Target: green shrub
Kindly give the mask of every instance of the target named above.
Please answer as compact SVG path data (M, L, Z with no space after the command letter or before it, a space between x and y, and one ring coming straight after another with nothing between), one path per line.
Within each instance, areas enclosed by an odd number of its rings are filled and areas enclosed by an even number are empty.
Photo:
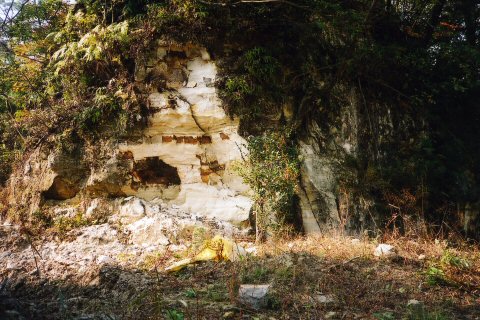
M55 220L54 219L53 226L55 229L61 236L66 234L69 231L79 227L86 226L92 223L92 221L90 221L83 216L81 213L77 214L73 217L61 217Z
M428 284L433 286L436 285L444 284L446 280L444 271L441 269L434 266L430 266L427 270L426 272L427 282Z
M245 165L239 166L237 170L244 180L253 190L254 208L254 212L256 217L257 239L261 241L268 235L272 235L276 234L288 223L293 221L294 201L295 193L297 189L300 166L299 154L297 148L289 138L288 132L269 132L259 136L248 138L246 146L249 152Z
M448 250L446 250L443 254L440 261L444 265L446 265L451 266L456 268L467 269L470 267L470 263L466 260L462 258L455 255L452 251Z
M170 320L183 320L184 318L184 314L174 309L170 310L167 310L166 315L167 319Z
M278 107L284 98L282 84L283 84L282 71L279 61L270 54L265 48L259 47L255 47L245 52L239 59L237 63L228 70L228 75L223 86L219 86L221 90L220 94L227 105L227 109L230 114L239 116L243 121L251 121L274 112L278 111Z

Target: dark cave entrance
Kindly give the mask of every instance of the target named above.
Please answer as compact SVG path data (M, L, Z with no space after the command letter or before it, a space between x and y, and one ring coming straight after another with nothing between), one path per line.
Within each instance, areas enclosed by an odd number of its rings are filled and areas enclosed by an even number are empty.
M148 184L162 184L167 186L172 185L180 185L181 183L177 168L169 165L157 157L149 157L142 160L136 161L133 170L133 174L139 179L141 183Z
M59 176L55 177L51 186L47 191L41 192L45 200L65 200L70 199L76 196L80 189L79 189L78 185L67 180L62 177Z

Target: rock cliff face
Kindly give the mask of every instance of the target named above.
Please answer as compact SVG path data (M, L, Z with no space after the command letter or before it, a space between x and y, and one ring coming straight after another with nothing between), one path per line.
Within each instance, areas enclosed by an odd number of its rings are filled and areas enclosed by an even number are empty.
M32 213L39 209L70 206L84 214L93 204L96 198L104 198L111 202L104 210L116 210L114 198L134 196L166 206L171 206L192 214L227 221L238 225L248 219L252 202L248 196L248 188L232 168L232 164L241 160L244 139L237 134L239 122L227 116L221 105L214 85L217 75L216 64L205 49L194 46L159 45L149 57L137 63L135 78L138 86L148 98L150 115L146 119L148 123L139 137L122 141L102 141L93 148L85 148L79 152L67 155L60 151L39 149L32 153L25 163L24 170L18 170L10 182L10 203L22 207Z
M144 81L144 77L152 77L159 81L165 81L161 90L154 90L149 96L150 108L152 112L148 126L141 141L123 143L119 147L120 152L128 155L133 159L132 183L123 188L124 194L137 196L150 200L160 196L163 200L176 204L189 211L238 223L248 219L251 202L246 195L248 189L232 169L232 163L241 160L241 149L244 141L238 134L238 121L230 119L222 108L214 85L217 75L217 68L205 49L194 47L160 47L156 50L156 57L150 58L145 65L138 66L137 81Z
M312 115L310 119L304 126L304 134L299 140L299 149L303 160L302 164L299 196L303 219L304 228L307 233L316 232L334 227L341 227L354 232L371 227L375 219L374 201L367 195L358 192L359 177L358 166L352 166L350 162L356 162L363 157L378 151L366 149L375 143L369 136L371 132L359 92L353 88L339 84L334 90L343 97L344 103L333 112L320 110L318 114ZM379 138L392 139L391 120L388 116L388 107L383 109L387 114L377 115Z
M238 133L239 121L228 116L224 110L216 87L217 65L205 48L193 45L176 45L159 43L150 54L137 60L135 74L136 87L147 97L149 114L140 133L119 141L108 139L67 154L63 151L36 149L26 161L23 170L17 170L10 180L10 203L32 214L41 208L61 215L72 211L84 214L95 209L98 215L116 213L124 198L132 196L191 214L230 222L239 225L248 220L252 204L247 187L233 169L235 163L241 163L245 140ZM356 230L368 227L372 217L372 201L357 194L343 181L358 182L355 169L346 165L349 159L356 159L362 151L361 141L365 141L366 121L359 93L347 86L336 88L345 99L345 103L326 121L321 112L304 124L304 133L298 141L302 162L299 196L305 233L319 232L324 229L340 226ZM379 137L388 137L392 122L388 115L374 121L384 126L378 129ZM288 122L295 121L296 116L292 110L283 110L283 116Z

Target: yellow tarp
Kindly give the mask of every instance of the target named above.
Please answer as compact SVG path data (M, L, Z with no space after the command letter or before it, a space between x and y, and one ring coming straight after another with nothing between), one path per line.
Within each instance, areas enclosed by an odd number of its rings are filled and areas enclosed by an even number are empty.
M195 257L191 258L184 259L173 264L165 269L165 271L171 272L180 270L186 266L193 263L200 261L206 261L210 260L219 261L223 260L228 261L236 261L242 257L246 255L245 249L229 239L224 238L218 235L213 238L209 240L205 241L203 249Z

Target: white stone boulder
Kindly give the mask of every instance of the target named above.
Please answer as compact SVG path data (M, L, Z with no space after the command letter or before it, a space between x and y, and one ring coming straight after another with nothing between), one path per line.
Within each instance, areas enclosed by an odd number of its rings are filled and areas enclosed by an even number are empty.
M392 257L396 255L396 250L392 245L386 244L380 244L375 248L374 252L374 256L379 257Z
M244 285L240 285L238 296L239 301L244 304L250 306L255 309L259 309L267 305L267 296L270 289L270 285L242 284Z
M125 198L119 209L120 222L123 224L129 224L137 221L143 218L146 214L144 201L138 198L134 197Z
M128 225L127 229L131 232L130 239L133 244L145 246L156 245L167 246L170 242L166 235L164 230L162 221L159 221L158 217L145 217L129 225Z

